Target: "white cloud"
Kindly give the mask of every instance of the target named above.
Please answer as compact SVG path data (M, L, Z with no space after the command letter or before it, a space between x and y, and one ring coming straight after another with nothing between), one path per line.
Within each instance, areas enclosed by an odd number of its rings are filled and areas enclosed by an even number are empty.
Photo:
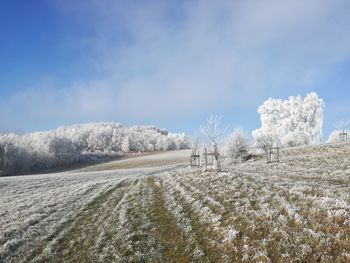
M257 105L270 95L283 89L288 89L288 96L308 91L309 87L317 84L322 75L343 60L349 58L350 50L349 4L345 1L296 1L292 0L284 1L273 0L263 1L114 1L90 0L86 1L57 1L56 6L61 14L72 19L82 27L90 27L93 33L85 40L89 46L97 70L101 72L99 79L77 79L69 86L61 88L53 87L31 88L12 95L1 107L11 109L18 107L22 109L25 115L37 121L55 118L74 120L100 118L129 119L133 121L152 120L184 115L188 112L217 111L226 108L229 103L232 107Z

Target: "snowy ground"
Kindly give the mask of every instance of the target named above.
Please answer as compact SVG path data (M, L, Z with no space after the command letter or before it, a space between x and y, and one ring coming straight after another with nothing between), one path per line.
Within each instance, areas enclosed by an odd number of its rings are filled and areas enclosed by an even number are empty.
M0 262L204 262L350 262L350 144L331 145L289 149L282 152L282 162L268 165L262 160L224 167L226 171L218 174L190 168L179 164L171 166L97 172L88 172L0 178L1 201L0 206Z

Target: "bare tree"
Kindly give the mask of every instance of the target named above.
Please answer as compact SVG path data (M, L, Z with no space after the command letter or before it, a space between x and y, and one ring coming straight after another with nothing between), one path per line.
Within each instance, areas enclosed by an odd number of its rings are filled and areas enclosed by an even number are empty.
M199 151L200 143L200 131L196 130L195 130L193 134L189 137L189 145L191 149L191 150L196 152Z
M221 140L225 137L228 126L226 128L222 128L221 125L221 118L218 116L211 116L207 121L206 125L201 126L201 132L205 134L213 143L214 144L218 145Z
M347 130L347 126L349 125L349 120L347 119L341 119L343 120L339 120L336 124L337 131L338 130L344 132Z
M194 136L190 138L190 147L192 151L191 152L190 161L190 165L193 166L199 167L200 165L199 145L199 136L194 135Z
M221 118L218 116L211 116L207 121L206 125L201 126L201 132L204 134L212 141L214 149L214 157L215 159L214 164L214 168L216 168L221 171L221 165L219 157L219 144L223 139L226 135L226 130L227 132L228 126L225 128L221 128Z
M339 120L336 124L336 128L339 132L339 136L341 141L346 141L347 139L348 134L347 131L347 127L349 124L349 120L347 119L341 119L343 120Z
M199 148L199 136L195 136L191 138L190 139L190 148L193 150L191 151L197 152Z

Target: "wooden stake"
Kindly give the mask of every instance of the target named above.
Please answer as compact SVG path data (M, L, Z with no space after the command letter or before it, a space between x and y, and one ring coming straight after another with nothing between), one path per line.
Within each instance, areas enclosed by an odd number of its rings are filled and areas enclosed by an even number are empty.
M1 147L0 148L0 176L3 176L5 172L5 149Z

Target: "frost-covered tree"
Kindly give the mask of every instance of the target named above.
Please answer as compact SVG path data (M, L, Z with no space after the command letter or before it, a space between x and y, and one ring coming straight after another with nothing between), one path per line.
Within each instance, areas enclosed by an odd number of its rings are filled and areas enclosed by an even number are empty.
M211 116L207 121L206 125L201 126L201 132L209 138L213 144L214 149L214 153L215 161L214 159L213 169L216 169L221 170L221 167L219 155L219 144L226 135L227 127L225 128L224 129L221 125L221 118L218 116Z
M340 133L344 131L340 130L335 130L333 131L332 131L328 137L327 142L328 143L332 143L341 141L340 134ZM345 130L345 133L346 131L349 136L350 132L349 130Z
M126 136L123 140L122 147L122 151L125 152L129 152L130 150L130 140L129 136Z
M247 134L246 134L242 128L236 128L233 132L229 137L227 141L226 148L226 155L232 159L234 160L238 158L239 156L239 152L242 151L246 151L248 147L249 143L249 139Z
M330 143L340 141L345 139L346 138L342 139L341 137L341 134L348 136L350 131L348 130L349 120L347 119L342 119L337 122L335 126L336 128L329 136L327 142Z
M79 153L77 149L70 139L67 138L57 137L50 140L49 145L49 151L58 162L70 163L74 162L79 159Z
M200 143L199 137L198 135L194 135L191 139L190 137L190 147L195 154L199 149Z
M12 134L0 134L0 147L7 149L5 156L7 174L13 174L41 170L86 160L95 154L102 154L107 155L117 152L127 152L132 151L137 152L161 150L184 149L189 147L189 143L187 138L184 134L171 133L153 126L140 126L124 127L119 123L108 122L104 123L94 123L80 124L69 126L64 126L52 131L40 132L36 132L20 135Z
M167 138L171 141L169 142L171 145L173 141L174 143L174 145L170 147L172 150L176 150L189 149L190 147L190 141L188 137L183 133L170 133L169 131ZM168 147L169 149L169 144Z
M163 137L159 137L157 138L156 149L158 151L163 151L164 149L164 141Z
M224 129L221 125L221 118L218 116L211 116L207 121L207 123L206 124L201 126L200 128L201 132L205 135L211 140L213 144L218 145L226 135L227 127L225 128Z
M287 100L275 99L270 98L259 107L258 112L260 114L262 126L258 129L254 130L252 134L256 142L257 146L263 147L264 145L279 144L283 146L293 146L320 143L322 138L323 116L323 112L324 102L316 93L312 92L302 99L301 96L291 97Z
M349 124L349 120L347 119L341 119L343 120L339 120L336 124L337 131L338 130L346 132L344 131L346 131Z

